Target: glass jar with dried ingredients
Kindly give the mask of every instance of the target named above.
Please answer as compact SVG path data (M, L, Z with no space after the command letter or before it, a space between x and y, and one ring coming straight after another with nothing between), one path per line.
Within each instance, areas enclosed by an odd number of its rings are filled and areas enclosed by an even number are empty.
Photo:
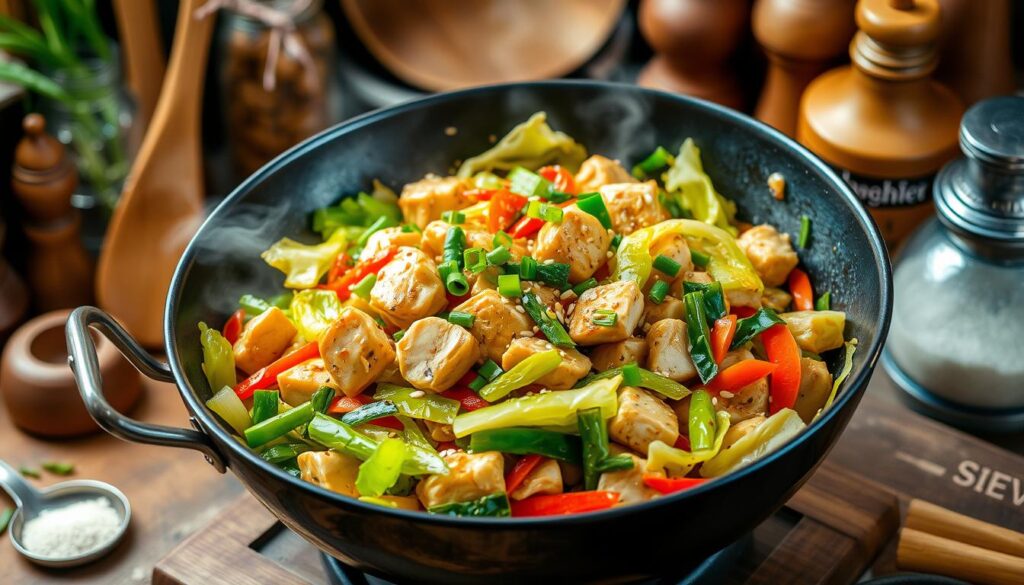
M1020 359L1024 336L1024 97L1000 97L981 102L966 112L960 127L960 144L965 156L945 166L935 179L934 198L938 218L927 223L909 239L894 268L894 312L883 363L914 406L939 419L981 432L1024 432L1024 360Z
M334 123L339 116L339 89L334 75L335 41L332 22L324 12L322 0L235 0L223 3L225 20L220 39L221 92L229 149L235 171L239 177L247 176L288 148Z

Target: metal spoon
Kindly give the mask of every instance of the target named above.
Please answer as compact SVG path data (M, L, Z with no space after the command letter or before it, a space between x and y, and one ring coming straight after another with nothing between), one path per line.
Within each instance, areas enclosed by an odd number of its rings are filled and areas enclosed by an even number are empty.
M8 527L9 538L14 547L21 555L38 564L53 567L71 567L81 565L105 556L116 546L125 535L130 521L131 511L128 499L120 490L106 483L92 480L72 480L53 485L42 490L37 490L24 480L19 472L0 459L0 485L13 499L17 507ZM99 547L75 556L63 558L41 556L30 551L22 544L22 531L25 523L39 515L42 511L61 508L77 502L98 497L105 498L121 519L117 534L108 542Z

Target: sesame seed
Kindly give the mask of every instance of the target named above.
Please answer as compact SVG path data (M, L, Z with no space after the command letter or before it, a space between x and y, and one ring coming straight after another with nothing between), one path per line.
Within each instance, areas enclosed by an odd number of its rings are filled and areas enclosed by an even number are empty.
M550 258L543 261L543 264L548 265L552 264L554 263L554 259L550 259Z
M570 288L562 292L559 296L559 298L564 300L569 298L575 296L575 292Z
M712 401L713 405L717 406L718 402L718 398L716 397L712 397Z
M610 259L611 258L614 256L613 252L609 250L609 251L606 252L606 257Z
M568 308L567 311L570 313L575 309L576 305L575 303L571 303Z
M615 234L613 230L614 229L609 228L608 230L607 228L607 232L609 236L614 236Z
M535 326L532 327L532 332L535 333L539 332L539 327L535 325Z
M534 335L535 335L533 331L522 331L518 334L522 337L534 337Z
M735 396L732 392L726 391L720 391L720 396L724 398L729 399L733 398Z
M516 305L515 308L518 312L525 314L526 311L525 310L521 305Z
M546 349L550 350L553 349L554 349L554 347L550 342L546 342L545 345Z
M420 398L424 397L426 393L421 390L417 390L412 392L408 395L412 398Z

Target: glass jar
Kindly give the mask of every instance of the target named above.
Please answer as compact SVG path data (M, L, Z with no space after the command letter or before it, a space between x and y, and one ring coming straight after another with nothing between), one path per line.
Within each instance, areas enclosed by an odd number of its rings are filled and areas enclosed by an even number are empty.
M272 31L265 23L248 16L225 9L226 23L221 31L220 46L222 67L220 76L222 103L229 149L234 169L239 178L250 175L281 152L334 123L338 118L340 90L334 76L335 40L332 23L322 9L322 0L311 0L305 8L293 17L295 31L294 38L308 51L313 67L309 66L283 42L273 72L274 88L265 88L264 77ZM291 0L264 0L264 4L275 10L286 11L295 3Z
M139 141L139 132L135 125L136 105L122 84L119 54L115 47L110 59L90 58L82 59L83 68L49 70L46 74L72 97L70 101L46 101L45 108L48 129L71 152L79 173L79 186L72 198L72 204L79 209L100 208L106 216L112 211L118 200Z
M961 123L960 142L966 157L948 164L939 175L934 188L938 218L929 221L908 241L894 268L894 311L884 362L892 377L922 411L951 423L978 431L1024 432L1024 360L1020 359L1024 341L1024 97L1002 97L981 102L969 110Z

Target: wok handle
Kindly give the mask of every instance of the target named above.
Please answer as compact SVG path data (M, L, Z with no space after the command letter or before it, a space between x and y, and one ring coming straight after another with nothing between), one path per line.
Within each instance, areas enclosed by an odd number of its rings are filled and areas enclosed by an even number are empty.
M120 439L132 442L192 449L203 453L207 461L223 474L226 468L225 462L207 434L200 431L143 423L122 415L107 402L103 393L101 373L94 341L89 331L90 324L110 340L139 371L152 379L164 382L173 382L174 378L168 366L153 357L144 349L108 314L95 307L86 306L77 308L70 314L66 326L66 335L69 357L69 362L87 410L101 428Z

